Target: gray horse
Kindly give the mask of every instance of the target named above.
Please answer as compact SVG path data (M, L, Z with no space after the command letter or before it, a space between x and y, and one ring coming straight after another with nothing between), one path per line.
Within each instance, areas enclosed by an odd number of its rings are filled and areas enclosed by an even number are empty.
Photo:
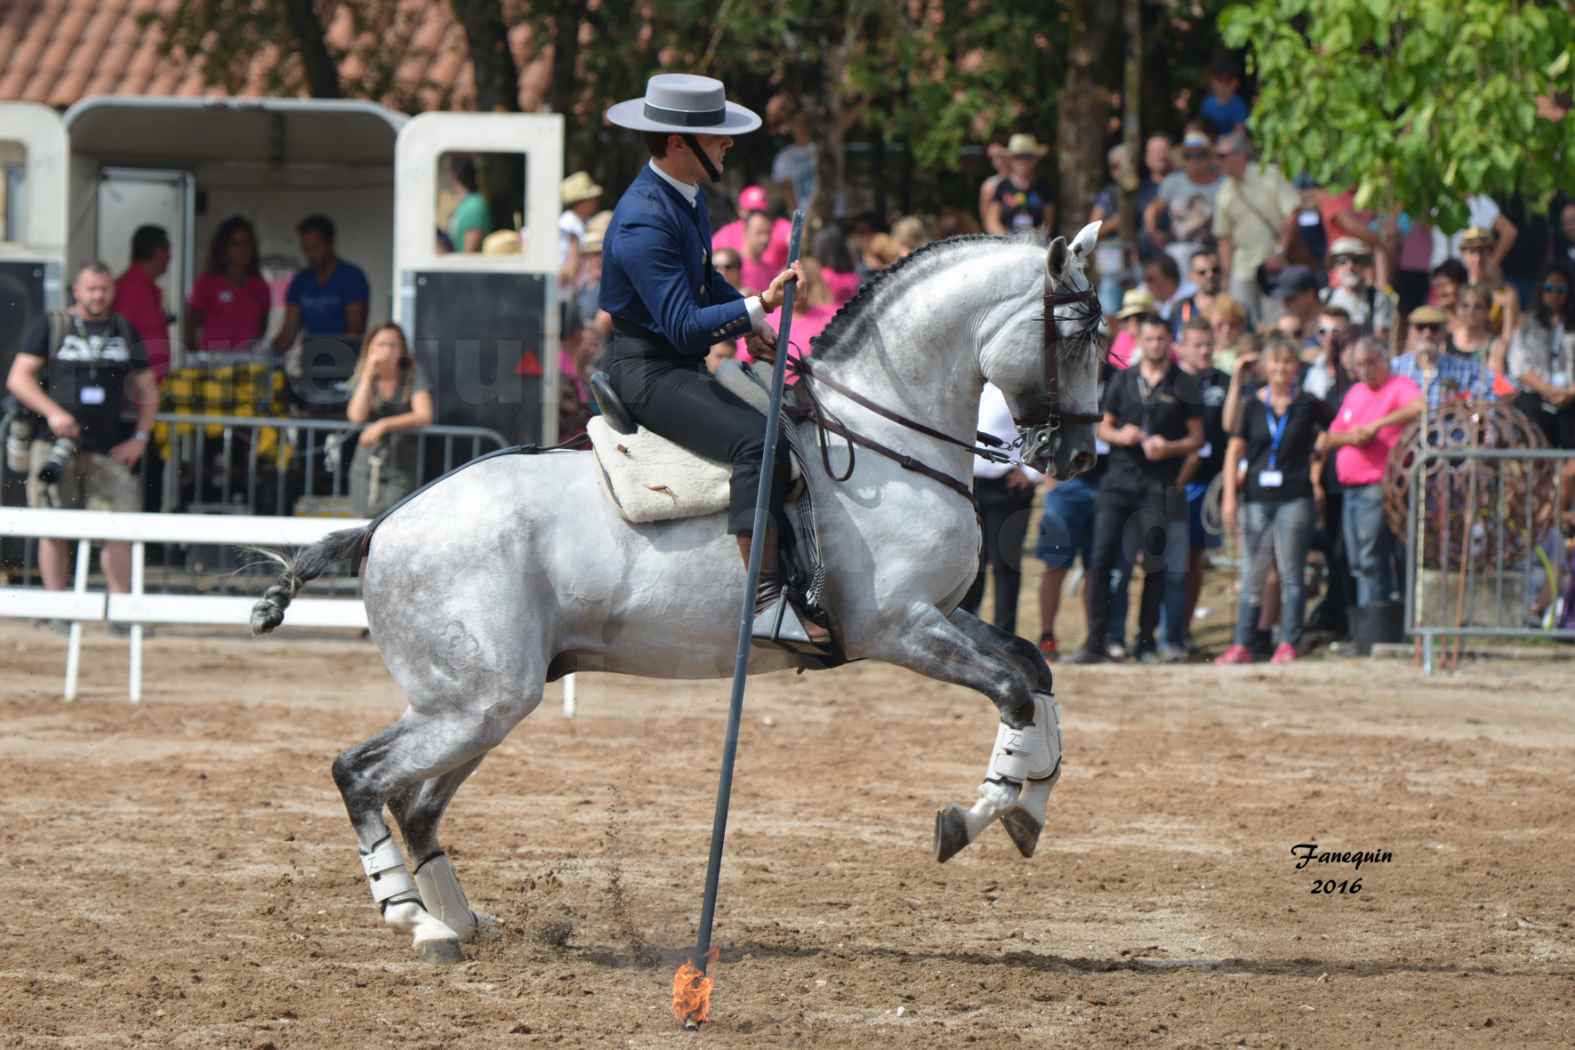
M486 458L430 486L371 529L341 530L295 555L253 612L254 632L277 627L291 598L313 577L364 555L363 594L372 637L410 705L397 722L339 756L331 767L358 839L363 866L388 925L411 936L421 958L454 961L479 924L438 841L437 828L450 798L491 749L540 704L546 682L577 669L694 680L731 674L744 572L720 515L637 526L626 523L604 493L589 452ZM889 410L971 444L983 382L1000 387L1020 420L1045 401L1047 346L1058 366L1059 407L1080 421L1031 442L1031 465L1064 478L1090 466L1104 327L1083 270L1099 231L1092 223L1069 244L1059 236L1046 248L1015 240L962 237L926 247L866 285L817 339L814 372ZM937 818L937 857L944 860L999 817L1025 855L1032 853L1060 765L1060 737L1049 669L1034 646L956 608L974 576L981 536L975 509L965 497L891 459L860 449L850 479L838 484L817 467L809 471L828 579L824 604L848 659L878 659L981 692L995 702L1002 724L989 774L971 811L949 806ZM971 482L972 452L908 429L820 385L819 397L849 428L964 482ZM799 667L791 652L758 647L750 659L751 674ZM388 804L416 866L409 871L382 814ZM834 466L847 467L847 445L832 437ZM805 448L814 440L808 421L797 424ZM1057 328L1045 332L1047 302Z

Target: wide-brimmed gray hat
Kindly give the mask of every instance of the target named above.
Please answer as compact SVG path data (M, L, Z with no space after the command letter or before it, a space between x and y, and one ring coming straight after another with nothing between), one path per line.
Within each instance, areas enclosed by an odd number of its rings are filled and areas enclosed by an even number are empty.
M649 79L644 97L616 103L606 111L606 119L615 125L638 131L735 135L754 131L762 125L761 118L748 108L726 100L724 84L713 78L688 74L656 74Z

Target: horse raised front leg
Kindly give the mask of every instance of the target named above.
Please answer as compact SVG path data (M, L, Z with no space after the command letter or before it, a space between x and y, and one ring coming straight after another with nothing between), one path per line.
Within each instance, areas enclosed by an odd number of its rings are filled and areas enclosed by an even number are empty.
M960 811L951 817L951 826L965 828L971 824L980 830L989 823L986 813L998 810L1003 826L1024 858L1033 856L1044 827L1049 796L1060 775L1061 742L1058 705L1053 698L1053 679L1050 669L1038 647L1020 637L1002 630L959 608L949 617L950 622L966 633L979 645L999 649L1028 676L1038 704L1047 705L1044 717L1040 717L1036 705L1036 724L1042 724L1055 754L1054 772L1047 778L1025 780L1014 795L988 775L979 788L980 800L966 813L954 806L947 809ZM992 768L996 754L1006 742L1000 739L1008 730L1002 726L992 756Z
M1059 771L1060 737L1054 704L1048 693L1049 671L1034 674L1017 651L992 636L977 619L960 613L955 623L933 607L921 610L892 635L891 645L870 654L942 681L967 686L986 695L996 704L1002 722L985 779L972 809L950 806L937 813L934 845L936 859L943 863L973 841L986 826L1023 804L1031 808L1015 818L1018 826L1013 836L1020 850L1030 855L1038 835L1029 826L1036 802L1040 828L1049 788L1024 792L1024 785L1039 781L1052 782Z

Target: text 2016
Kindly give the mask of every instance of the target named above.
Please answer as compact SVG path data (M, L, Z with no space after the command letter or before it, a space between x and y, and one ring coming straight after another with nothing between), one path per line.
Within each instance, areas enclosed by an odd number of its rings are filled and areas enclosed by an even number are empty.
M1352 880L1315 879L1312 885L1311 894L1316 895L1324 894L1329 895L1339 894L1346 895L1355 895L1361 891L1362 880L1359 878Z

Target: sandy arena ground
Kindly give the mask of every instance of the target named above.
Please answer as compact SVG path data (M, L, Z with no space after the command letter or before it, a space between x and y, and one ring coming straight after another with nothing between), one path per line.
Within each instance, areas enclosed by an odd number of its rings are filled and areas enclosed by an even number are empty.
M1575 1010L1575 829L1570 825L1575 733L1566 663L1487 663L1427 681L1403 662L1311 660L1289 668L1057 668L1068 763L1037 858L1023 861L998 827L945 867L928 854L935 808L971 799L995 729L983 698L881 665L756 679L748 701L716 933L723 950L713 1023L699 1036L678 1032L668 1006L673 965L695 937L728 686L582 675L579 719L564 720L558 687L468 783L449 812L447 843L473 903L503 924L458 967L428 968L378 920L328 768L334 754L395 718L402 706L374 648L356 641L160 636L147 645L147 702L127 705L125 645L90 629L80 704L59 703L64 641L22 623L0 622L0 699L0 1046L35 1047L804 1047L1569 1047ZM1291 846L1305 841L1329 850L1388 850L1390 862L1295 869ZM1360 894L1312 894L1314 879L1361 877Z

